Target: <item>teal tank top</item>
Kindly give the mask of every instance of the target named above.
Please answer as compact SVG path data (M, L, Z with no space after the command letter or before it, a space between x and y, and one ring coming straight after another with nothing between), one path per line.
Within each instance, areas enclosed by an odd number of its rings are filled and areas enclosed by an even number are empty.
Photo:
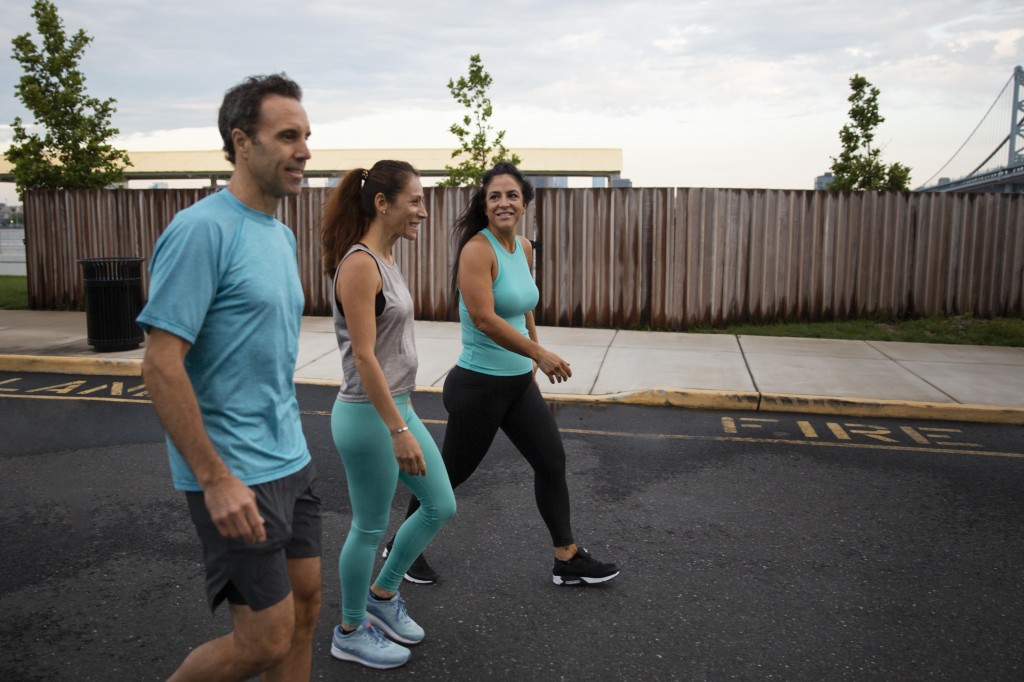
M528 338L524 315L535 308L539 300L539 292L518 238L513 253L508 253L488 228L481 230L489 241L496 255L498 272L492 286L495 313ZM529 358L501 347L478 329L473 323L460 292L459 297L459 315L462 335L462 350L456 364L466 369L496 376L513 376L532 372L534 362Z

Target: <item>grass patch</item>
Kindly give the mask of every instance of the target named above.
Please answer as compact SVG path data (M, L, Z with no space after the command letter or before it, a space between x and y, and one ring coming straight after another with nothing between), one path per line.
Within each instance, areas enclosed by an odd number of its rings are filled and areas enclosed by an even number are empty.
M20 276L0 275L0 309L9 310L17 310L28 309L27 276Z
M753 324L736 324L720 328L700 327L690 328L690 332L705 333L854 340L865 340L974 345L1012 346L1019 347L1024 346L1024 319L1018 318L977 319L969 315L957 316L944 316L903 320L876 320L870 319L824 322Z

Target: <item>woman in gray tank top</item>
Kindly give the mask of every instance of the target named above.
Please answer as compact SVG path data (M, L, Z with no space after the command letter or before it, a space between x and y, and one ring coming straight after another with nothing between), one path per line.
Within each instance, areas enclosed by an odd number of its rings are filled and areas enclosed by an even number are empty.
M379 161L369 170L357 169L347 173L325 203L321 228L324 274L333 278L333 313L344 378L332 411L332 434L345 469L353 519L338 560L343 604L340 621L333 631L331 655L375 668L390 668L405 664L411 653L405 646L422 641L424 630L410 618L398 588L410 565L455 511L455 500L444 464L435 442L414 411L410 397L415 384L417 362L413 331L413 301L392 250L399 239L415 239L426 213L419 175L411 165L400 161ZM396 484L400 479L412 492L422 507L402 524L380 573L370 585L376 551L387 529Z

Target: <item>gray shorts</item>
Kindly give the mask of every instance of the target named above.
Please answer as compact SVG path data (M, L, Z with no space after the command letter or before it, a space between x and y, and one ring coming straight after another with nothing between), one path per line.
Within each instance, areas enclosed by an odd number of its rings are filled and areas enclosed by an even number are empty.
M249 545L239 539L227 538L220 534L209 515L202 492L185 492L190 513L202 543L206 573L206 593L212 611L225 599L234 604L244 604L257 611L277 604L289 594L291 589L287 566L287 559L317 557L321 555L321 528L320 499L312 489L317 474L312 462L293 475L251 487L256 496L259 511L264 520L266 541Z

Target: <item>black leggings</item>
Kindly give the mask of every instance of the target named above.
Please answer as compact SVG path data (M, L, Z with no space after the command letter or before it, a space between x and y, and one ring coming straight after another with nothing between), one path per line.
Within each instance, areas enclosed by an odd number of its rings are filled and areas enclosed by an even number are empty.
M500 427L534 470L534 489L537 507L556 547L573 544L569 498L565 472L565 453L556 423L534 380L533 373L514 376L493 376L456 366L447 375L443 390L443 403L449 415L442 450L442 455L452 487L456 488L473 474L485 456ZM413 496L409 509L410 516L418 507L418 501Z

